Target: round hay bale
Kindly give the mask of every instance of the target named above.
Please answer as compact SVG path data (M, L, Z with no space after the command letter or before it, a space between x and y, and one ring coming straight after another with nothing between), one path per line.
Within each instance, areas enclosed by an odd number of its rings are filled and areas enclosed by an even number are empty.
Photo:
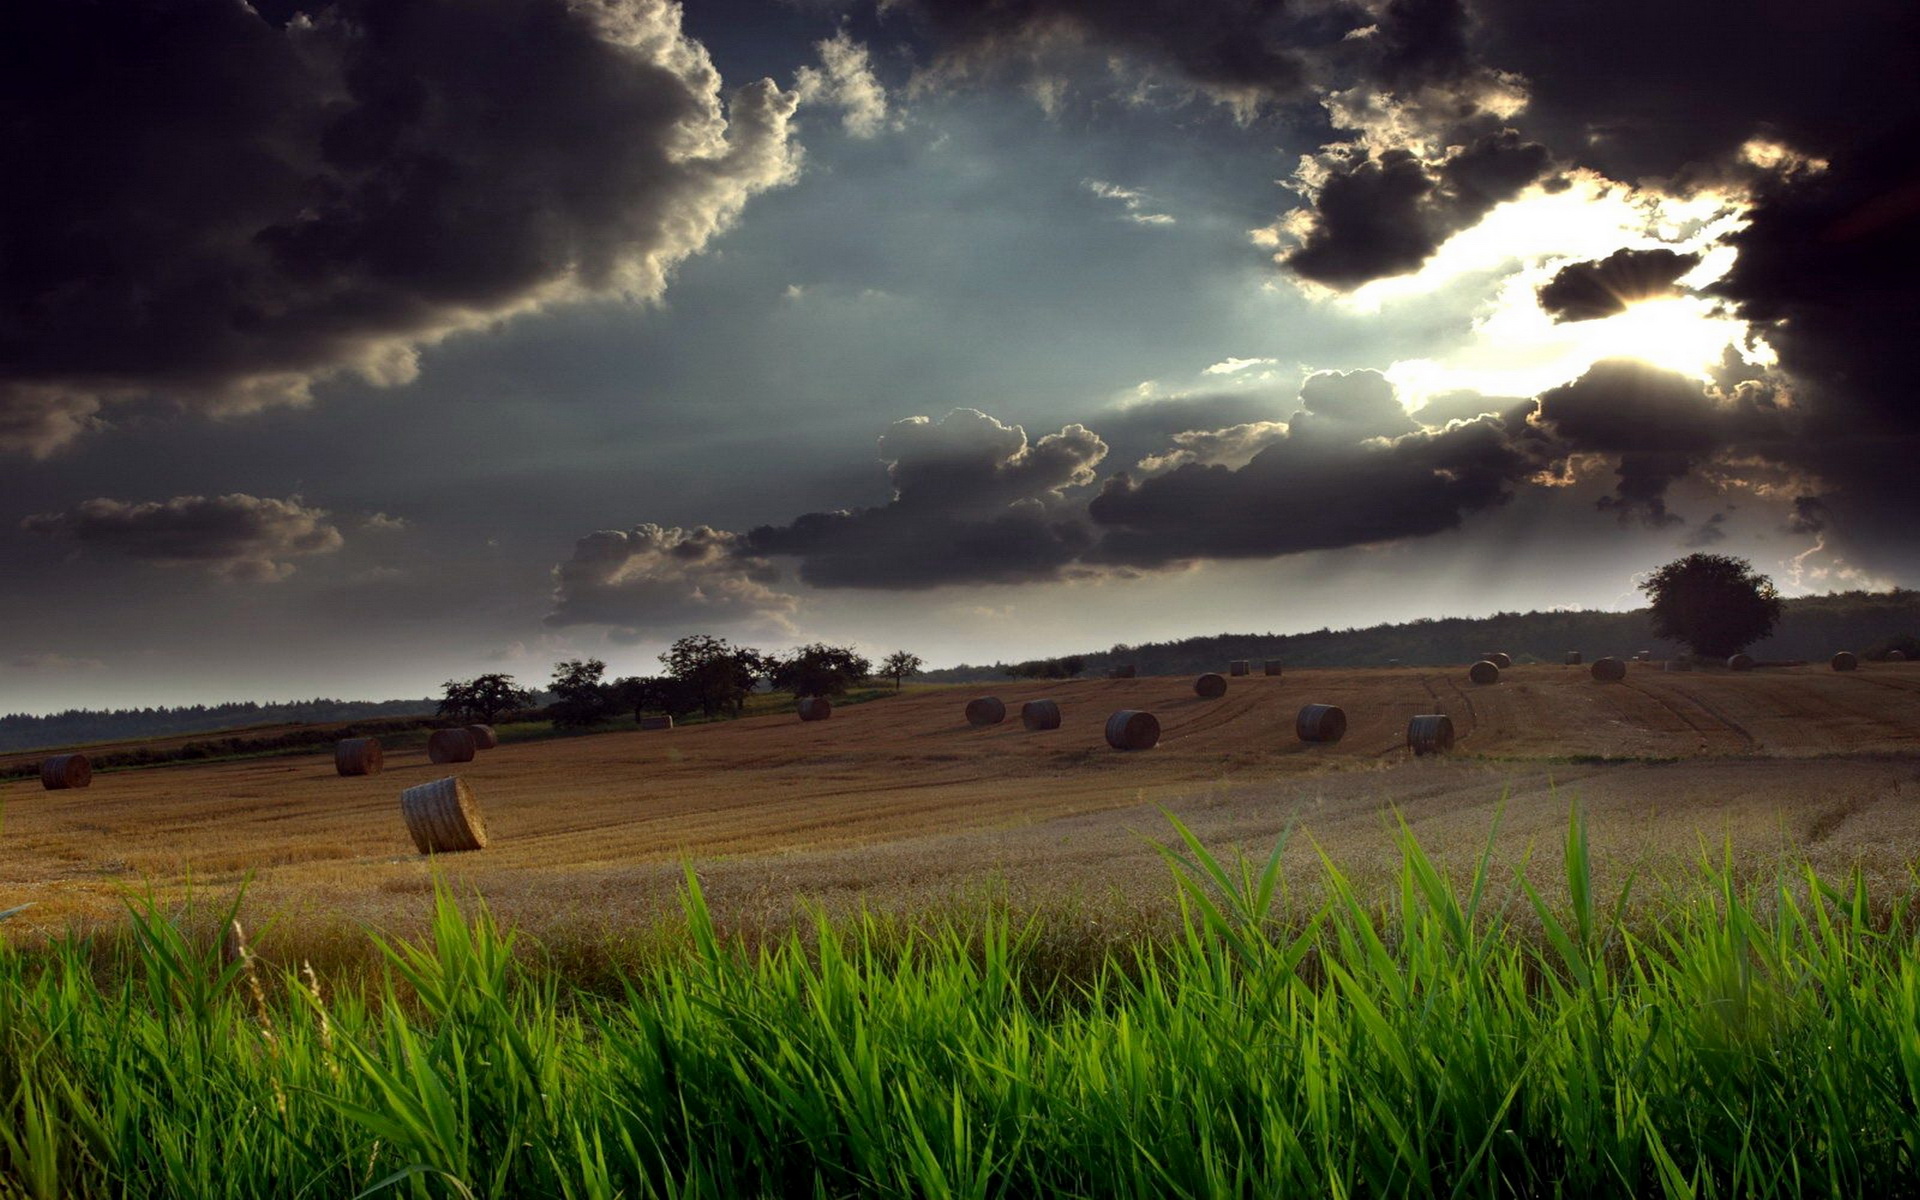
M1113 667L1109 673L1109 677L1115 679L1131 679L1137 677L1137 667L1131 664Z
M1592 679L1601 682L1622 682L1626 675L1626 666L1624 662L1611 657L1603 657L1595 660L1590 669Z
M652 715L639 718L638 727L643 731L671 730L674 726L672 715Z
M1200 698L1215 699L1225 696L1227 689L1226 678L1216 673L1206 673L1195 679L1194 691Z
M1566 652L1565 659L1565 664L1571 666L1581 665L1583 661L1583 656L1581 651L1574 650Z
M1264 660L1263 669L1264 675L1271 677L1278 677L1282 675L1283 665L1281 660Z
M1889 650L1884 660L1891 662L1903 662L1907 660L1906 654L1901 650L1897 649Z
M1452 749L1455 738L1455 731L1450 717L1444 714L1425 714L1412 717L1407 728L1407 743L1416 756L1447 753Z
M1137 710L1118 710L1111 715L1105 725L1105 739L1113 749L1126 751L1151 749L1157 744L1160 734L1160 727L1156 717L1148 712Z
M469 762L475 758L476 744L472 734L466 728L434 730L428 741L428 755L431 762L438 764Z
M1336 743L1343 737L1347 727L1347 716L1340 707L1323 704L1308 704L1299 711L1296 721L1296 734L1301 741L1316 743Z
M1058 729L1061 724L1061 711L1058 702L1050 699L1040 699L1026 702L1021 708L1021 720L1026 729L1036 731Z
M75 753L49 757L40 763L40 772L43 788L48 790L84 789L90 786L92 774L90 761L85 754Z
M1755 661L1751 656L1744 653L1738 653L1728 658L1726 664L1729 670L1740 672L1748 671L1754 668Z
M965 717L970 726L981 727L999 724L1005 720L1006 712L1005 704L998 697L986 696L970 700L965 707Z
M401 795L402 812L409 832L419 852L425 854L471 851L486 848L488 836L470 788L459 777L448 777L405 789Z
M1229 674L1235 677L1248 676L1250 672L1250 660L1234 660L1229 662Z
M1498 683L1501 675L1501 669L1494 661L1484 659L1473 664L1469 669L1469 681L1477 685L1486 685Z
M1507 653L1498 651L1489 651L1482 656L1483 660L1491 663L1501 671L1512 669L1512 659Z
M383 747L377 738L366 737L339 740L336 744L335 762L337 774L341 776L367 776L379 774L383 767Z
M799 718L804 722L820 721L830 718L832 707L827 697L809 696L799 698L797 708Z
M1670 672L1690 672L1695 668L1691 659L1683 657L1666 660L1663 665L1663 670Z
M1833 655L1830 661L1831 669L1837 672L1848 672L1856 670L1859 664L1857 656L1853 652L1842 651Z
M490 726L477 724L464 727L473 737L476 750L490 750L498 747L499 741L496 731Z

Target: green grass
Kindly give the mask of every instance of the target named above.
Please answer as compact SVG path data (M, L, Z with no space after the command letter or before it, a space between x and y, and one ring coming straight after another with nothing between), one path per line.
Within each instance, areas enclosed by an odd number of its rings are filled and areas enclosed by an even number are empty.
M824 1196L1900 1196L1920 1192L1920 979L1911 914L1920 886L1891 897L1798 871L1756 882L1724 860L1661 895L1657 919L1627 919L1628 895L1595 896L1583 826L1575 817L1563 847L1568 903L1555 907L1487 866L1449 880L1403 829L1399 878L1385 901L1364 898L1324 861L1312 908L1295 901L1279 863L1223 863L1177 825L1166 853L1184 918L1177 932L1066 970L1034 923L1005 916L827 924L749 946L718 928L689 872L684 922L610 990L582 991L484 912L441 891L431 934L417 944L379 942L385 966L354 988L221 957L217 941L187 935L195 920L135 903L123 959L101 965L97 946L0 951L0 1195L641 1197Z

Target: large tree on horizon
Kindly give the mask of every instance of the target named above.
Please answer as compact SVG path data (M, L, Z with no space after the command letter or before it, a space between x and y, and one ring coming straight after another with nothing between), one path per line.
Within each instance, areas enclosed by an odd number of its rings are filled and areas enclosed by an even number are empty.
M1771 579L1754 571L1749 560L1699 552L1659 567L1640 587L1650 600L1654 635L1687 644L1697 655L1727 658L1770 634L1784 607Z

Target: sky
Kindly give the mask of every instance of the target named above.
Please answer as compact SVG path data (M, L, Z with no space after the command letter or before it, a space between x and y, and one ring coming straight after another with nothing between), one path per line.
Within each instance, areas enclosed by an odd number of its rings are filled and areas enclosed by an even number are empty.
M1904 1L1555 5L1526 0L718 0L27 0L0 13L0 458L0 712L307 697L414 697L489 670L542 684L560 659L601 657L614 675L650 673L675 637L706 632L772 651L816 640L978 664L1224 631L1285 632L1522 609L1638 607L1643 574L1696 549L1747 557L1787 594L1919 586L1920 408L1907 377L1920 326L1910 264L1920 261L1920 9Z

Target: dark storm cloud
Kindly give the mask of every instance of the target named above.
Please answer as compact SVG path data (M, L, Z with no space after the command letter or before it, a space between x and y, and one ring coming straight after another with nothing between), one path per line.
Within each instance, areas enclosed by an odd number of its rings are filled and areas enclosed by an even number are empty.
M1421 431L1390 440L1347 441L1291 436L1267 446L1240 468L1192 463L1138 481L1123 473L1109 478L1088 508L1103 534L1088 561L1146 568L1210 558L1261 558L1424 536L1458 527L1465 515L1504 502L1512 483L1535 469L1501 417L1487 417L1440 432Z
M1670 487L1719 453L1735 447L1777 455L1790 427L1789 415L1768 388L1747 383L1727 393L1693 379L1632 361L1616 360L1597 363L1579 379L1541 394L1536 424L1553 435L1568 453L1603 454L1616 459L1616 494L1600 501L1601 507L1617 511L1623 523L1636 519L1652 529L1677 524L1683 519L1668 511L1665 498Z
M1675 281L1698 264L1701 257L1657 248L1653 249L1622 249L1601 260L1569 264L1536 291L1539 304L1557 321L1575 321L1604 318L1625 311L1633 302L1678 292Z
M1315 211L1297 247L1280 258L1297 276L1344 290L1380 277L1416 271L1448 237L1479 222L1495 205L1514 197L1549 170L1552 157L1543 145L1523 140L1512 129L1487 133L1434 162L1403 146L1377 151L1360 142L1327 147L1317 158L1309 186Z
M545 620L549 626L600 624L612 627L618 636L628 638L661 632L672 634L689 626L785 629L796 601L772 587L780 575L767 560L746 553L740 535L703 526L690 530L643 524L629 531L603 530L578 539L572 557L554 568L553 608Z
M296 568L288 559L336 551L345 541L325 510L307 505L299 497L263 498L238 493L221 496L179 496L166 501L130 502L102 497L84 501L65 511L28 516L20 524L26 531L162 566L195 566L225 580L272 583L290 576Z
M958 583L1016 583L1057 579L1091 544L1091 534L1065 492L1094 482L1094 467L1108 454L1105 442L1082 426L1073 424L1030 443L1022 426L1008 426L976 410L960 409L936 423L921 416L895 423L879 443L895 494L887 505L805 515L786 525L756 527L746 537L754 554L797 558L800 581L818 587L865 587L904 590Z
M795 98L762 81L721 102L721 82L702 49L680 34L678 8L655 0L340 0L251 8L234 0L120 0L0 5L0 43L16 50L0 80L0 254L0 448L43 453L82 432L109 401L156 397L200 409L231 411L305 400L313 382L346 372L383 385L412 379L420 345L552 302L602 293L655 298L673 267L730 222L750 195L791 178L798 157L786 134Z

